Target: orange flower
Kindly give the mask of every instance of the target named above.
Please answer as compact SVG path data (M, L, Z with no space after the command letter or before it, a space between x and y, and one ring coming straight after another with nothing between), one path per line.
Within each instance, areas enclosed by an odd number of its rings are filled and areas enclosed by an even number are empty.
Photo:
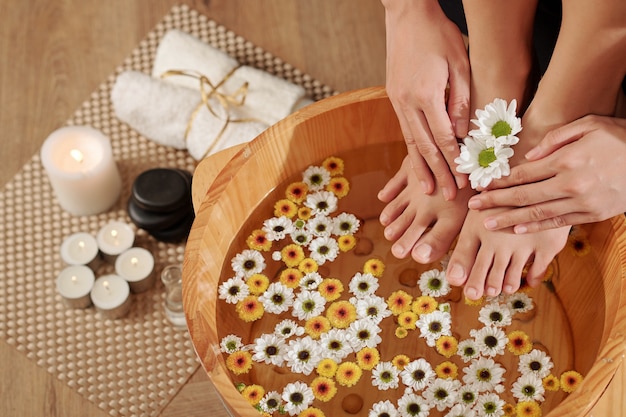
M246 284L248 285L250 293L254 295L259 295L263 293L267 289L269 285L269 278L263 274L258 273L252 275L246 280Z
M340 158L334 156L330 156L325 159L322 163L322 167L326 169L330 174L332 176L338 175L342 175L344 171L344 161Z
M289 185L286 189L285 194L286 198L291 201L298 204L302 203L306 198L308 191L308 187L306 183L302 182L294 182Z
M365 273L369 273L374 276L379 278L383 275L385 268L384 262L378 259L373 258L366 261L364 265L363 272Z
M455 354L456 354L458 347L458 342L456 338L452 336L443 335L439 337L436 341L436 348L437 352L446 357L449 358Z
M300 207L298 210L298 218L306 221L307 220L311 217L312 213L312 210L308 207Z
M376 348L366 347L356 353L356 357L357 363L363 370L371 370L379 363L380 359L380 353Z
M567 371L561 374L560 380L560 384L561 388L564 392L569 393L573 392L580 384L583 380L583 376L579 373L575 371L571 370L572 371Z
M551 374L543 378L542 382L545 390L550 391L558 391L560 388L560 384L559 379L555 376Z
M357 315L356 311L356 307L347 300L339 300L341 301L336 301L329 305L326 310L326 316L330 322L333 327L343 329L347 328L350 324L356 320Z
M314 339L318 339L324 333L328 332L331 328L330 321L326 317L322 316L317 316L306 320L304 327L307 334L311 336Z
M317 399L323 402L327 402L333 398L337 391L337 388L334 380L323 376L318 376L311 382L310 386L316 399Z
M281 199L275 203L274 208L274 216L279 217L284 216L288 218L293 218L297 214L298 208L296 204L292 201L288 199Z
M346 178L342 177L334 177L336 178L331 178L329 182L326 186L326 190L333 193L336 197L340 198L344 197L349 193L350 189L350 183Z
M503 407L504 415L507 417L515 417L516 415L516 413L515 406L509 403L505 403Z
M316 372L320 375L328 378L332 378L335 374L338 367L338 364L334 360L329 358L325 358L320 361L316 368Z
M456 379L458 375L458 369L457 365L449 361L444 361L435 367L435 371L438 377L444 379Z
M533 401L522 401L517 404L515 409L517 417L542 417L542 412L539 404Z
M352 249L356 246L357 240L353 235L342 235L344 236L339 236L337 239L339 249L343 252L346 252Z
M308 407L308 408L304 410L298 414L298 417L325 417L325 415L322 410L319 409L315 407Z
M410 358L406 355L402 354L398 354L400 355L396 355L392 360L392 363L395 367L401 371L402 370L411 362Z
M465 296L464 297L464 301L466 305L475 306L481 306L483 303L485 299L484 296L476 300L474 300L470 299Z
M356 384L359 380L362 374L362 369L354 362L347 361L341 363L338 367L335 377L338 383L343 386L350 387Z
M587 255L591 252L591 244L588 238L582 234L576 233L577 234L572 234L568 236L568 246L571 250L574 255L581 257Z
M248 322L254 321L259 319L263 316L264 312L264 308L262 303L258 300L257 296L249 295L242 300L237 303L235 308L239 316L243 321Z
M266 234L263 230L259 229L253 231L246 241L247 244L250 249L262 251L266 251L270 250L272 246L272 242L266 238Z
M507 347L510 352L517 356L529 353L532 350L533 346L532 340L530 338L524 331L519 330L515 330L507 335L508 339Z
M286 286L293 289L298 287L301 280L304 275L300 270L293 268L287 268L280 272L279 281Z
M398 315L398 325L404 329L411 330L415 329L415 325L418 319L417 314L412 311L404 311Z
M423 295L416 298L413 302L411 306L411 310L415 313L419 315L428 314L436 310L438 306L438 302L432 297Z
M299 265L305 258L304 249L303 251L302 247L296 244L287 244L281 251L281 258L284 263L289 267L295 267Z
M318 265L316 261L311 258L304 258L298 265L298 269L305 274L315 272L317 272L318 268Z
M253 362L251 354L247 351L240 350L232 353L228 356L226 360L226 364L229 370L235 374L238 375L246 373L251 369Z
M253 406L258 404L265 394L265 391L263 387L254 383L253 385L249 385L244 388L241 392L242 396Z
M397 338L402 339L408 336L408 331L406 328L402 327L396 327L395 331L394 333Z
M411 309L412 297L411 295L402 290L397 290L390 295L387 300L387 305L389 306L390 310L394 315L398 315L403 312Z
M319 293L329 302L337 300L341 295L344 289L342 282L340 280L333 278L326 278L319 284L318 289Z

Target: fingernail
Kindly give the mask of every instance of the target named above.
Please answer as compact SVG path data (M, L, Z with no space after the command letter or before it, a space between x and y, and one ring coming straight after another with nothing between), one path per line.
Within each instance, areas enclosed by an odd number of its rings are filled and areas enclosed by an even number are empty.
M448 281L453 281L457 285L461 283L464 277L464 271L462 266L458 264L453 264L450 268L448 273L447 276Z
M414 248L413 253L417 261L425 263L429 262L432 251L432 249L430 245L424 244L420 244Z
M471 287L467 287L465 291L466 296L470 299L475 300L478 298L478 293L476 289Z
M422 188L424 193L428 193L429 190L427 182L424 181L420 181L420 184Z
M525 154L525 158L528 159L532 159L538 155L539 151L537 148L534 148L530 150Z
M450 201L452 198L452 194L450 190L446 187L443 187L442 190L443 195L445 200Z
M455 177L455 181L458 189L462 189L463 187L463 178L461 177Z
M528 232L528 230L526 226L520 225L518 225L514 227L514 232L517 234L523 234Z
M497 226L497 221L496 221L493 219L486 219L484 223L485 228L489 230L492 230L496 228Z
M468 203L468 208L473 209L479 209L482 205L480 199L470 199Z
M379 218L379 222L384 226L386 226L388 222L388 216L381 214Z

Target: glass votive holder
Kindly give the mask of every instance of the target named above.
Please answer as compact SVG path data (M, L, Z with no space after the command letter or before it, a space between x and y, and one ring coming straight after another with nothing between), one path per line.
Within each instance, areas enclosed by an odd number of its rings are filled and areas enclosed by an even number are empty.
M176 327L186 328L186 321L183 307L182 288L182 267L176 264L165 266L161 273L161 280L165 287L165 293L164 310L169 321Z

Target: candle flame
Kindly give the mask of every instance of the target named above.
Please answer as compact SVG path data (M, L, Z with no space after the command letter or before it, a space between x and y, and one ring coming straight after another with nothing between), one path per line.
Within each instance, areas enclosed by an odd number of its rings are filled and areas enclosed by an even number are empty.
M72 283L76 283L77 281L77 277L73 275L71 278Z
M70 152L70 155L76 162L81 163L82 163L83 159L84 159L83 154L80 150L76 149L72 149Z
M107 280L106 280L104 281L103 282L103 287L108 291L110 291L109 284Z
M111 233L110 231L112 237L115 238L117 238L118 232L117 230L113 229L112 231L111 229Z
M82 240L78 242L78 245L80 249L84 249L85 247L85 242L83 242Z
M138 259L136 257L132 257L130 262L131 262L132 265L135 266L138 264Z

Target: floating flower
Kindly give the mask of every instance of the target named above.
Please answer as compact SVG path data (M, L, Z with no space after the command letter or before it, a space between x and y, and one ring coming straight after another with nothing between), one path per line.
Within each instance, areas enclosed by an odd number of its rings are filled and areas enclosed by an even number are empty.
M411 306L412 311L419 315L431 313L437 309L438 303L432 296L423 295L416 298L413 302Z
M517 356L529 353L532 350L533 346L532 340L530 338L524 331L519 330L515 330L507 335L508 340L507 347L510 352Z
M418 395L414 393L410 392L406 392L398 401L398 411L402 417L428 417L431 407L425 399Z
M292 241L297 245L304 247L308 246L312 239L312 235L309 230L300 228L296 228L290 235Z
M542 413L540 405L536 402L532 401L524 401L517 403L515 409L516 417L541 417Z
M504 416L509 417L516 417L517 412L516 411L515 406L509 403L505 403L502 409L504 413Z
M323 279L318 272L312 272L304 275L300 281L299 285L302 289L309 290L316 290Z
M509 296L507 300L507 305L513 314L520 313L524 313L529 311L533 309L533 303L531 298L525 293L521 292L517 292Z
M314 395L310 387L304 383L299 381L295 381L286 385L281 396L284 402L284 410L291 415L296 415L298 414L310 406L314 399Z
M331 327L329 320L323 316L316 316L308 319L305 323L304 327L306 333L314 339L319 339L321 335L329 331Z
M483 296L478 299L474 300L471 299L464 296L464 302L466 305L473 306L479 306L483 304L485 300L485 297Z
M289 218L285 216L280 216L268 219L263 222L262 230L266 233L266 237L271 241L278 241L284 239L288 235L293 232L293 224Z
M360 319L351 323L347 330L347 339L355 352L367 347L375 347L382 342L382 338L380 334L382 330L376 323L366 319Z
M398 417L398 412L394 405L388 400L383 400L385 401L380 401L373 404L368 414L368 417Z
M232 353L242 348L243 346L242 340L240 337L232 334L226 336L221 340L220 344L220 348L221 352L226 353Z
M408 330L405 328L401 327L397 327L394 333L397 338L402 339L408 336Z
M571 370L572 371L567 371L562 373L560 377L560 384L561 388L564 392L569 393L573 392L580 384L583 380L583 376L579 373L575 371Z
M351 323L355 321L357 317L356 309L354 305L349 302L345 300L340 300L332 303L326 310L326 316L334 327L340 329L344 329L349 327Z
M519 359L518 369L521 374L532 373L541 378L548 376L553 366L551 359L545 352L534 348L530 353L519 356Z
M398 388L399 380L399 372L397 368L390 362L379 362L372 370L371 375L372 381L372 385L376 387L380 390L394 389Z
M315 237L329 236L332 234L333 220L329 217L325 215L317 215L309 219L305 228Z
M318 400L323 402L327 402L331 400L335 395L337 391L337 388L334 380L328 377L318 376L311 382L310 386L314 396Z
M277 201L274 205L274 216L279 217L284 216L291 219L296 216L298 208L296 204L292 201L288 199L282 199Z
M437 269L432 269L422 273L418 281L418 285L423 295L434 297L439 297L447 295L450 292L451 288L446 279L445 272Z
M339 252L339 248L336 240L329 236L324 236L313 239L309 244L310 256L320 265L324 264L327 261L331 262L335 260Z
M394 357L391 362L397 369L401 371L405 369L406 366L410 363L410 359L407 355L401 354L395 356Z
M338 236L354 235L358 230L360 226L360 222L356 216L350 213L343 212L336 216L333 220L333 224L332 233Z
M506 307L501 305L496 302L491 302L481 307L478 320L486 326L506 327L510 325L512 320L510 310Z
M265 394L265 391L263 387L257 384L253 384L245 387L241 392L242 396L253 406L257 405L262 399Z
M310 208L306 207L300 207L298 210L298 218L306 221L307 220L311 218L312 214L312 212Z
M321 334L319 343L324 352L324 356L338 362L340 362L353 351L352 347L347 339L346 333L338 329L330 329L328 332Z
M307 195L308 191L308 187L306 183L302 182L295 182L288 185L285 192L285 197L294 203L298 204L302 203L305 199Z
M416 325L420 330L420 337L426 338L427 345L432 347L436 345L436 340L445 335L451 335L451 317L449 313L438 310L432 311L432 313L420 315Z
M265 394L265 395L258 404L261 411L266 413L271 414L277 411L281 408L282 404L282 399L280 393L275 391L271 391Z
M417 314L411 311L406 311L399 314L397 319L399 326L408 330L416 329L414 328L418 318Z
M456 379L458 375L458 369L457 365L450 361L445 361L435 366L435 372L438 378L443 379Z
M427 387L435 379L436 375L429 362L422 358L419 358L407 364L400 372L400 376L404 385L411 388L415 391L420 391Z
M271 249L272 243L266 236L266 232L261 229L258 229L253 231L247 239L246 242L249 248L253 250L265 251L269 251Z
M457 353L458 347L458 342L456 338L452 336L443 335L437 339L436 344L436 348L437 352L447 358L449 358Z
M545 391L541 379L534 374L528 373L527 374L523 374L513 383L512 392L513 396L519 401L537 401L544 402L544 397L543 395Z
M479 390L475 384L463 384L458 391L458 402L466 407L470 407L470 408L474 406L478 398L479 394Z
M325 169L329 172L331 176L343 175L345 163L342 159L334 156L330 156L323 161L321 165Z
M466 339L459 343L457 348L457 352L464 362L469 362L479 356L479 352L478 347L476 343L473 339Z
M378 279L373 275L369 273L363 273L357 272L351 279L349 283L349 290L354 296L358 298L362 298L368 296L373 295L379 286Z
M286 268L280 272L279 277L279 281L284 285L288 287L293 289L298 287L301 280L304 275L303 272L298 269L294 268Z
M335 278L325 278L319 285L317 289L320 294L328 301L331 302L337 300L341 295L344 289L343 283L339 280Z
M333 193L328 191L317 191L319 192L312 193L308 195L304 203L305 206L310 208L313 215L316 216L320 215L327 216L337 210L337 206L338 200L337 196Z
M255 339L253 359L257 362L261 362L278 366L282 365L284 361L284 355L286 351L286 346L283 338L273 334L264 334Z
M424 393L424 397L428 402L436 407L438 411L442 411L453 406L456 402L458 393L458 389L460 386L460 382L455 380L436 378L426 389Z
M504 415L503 406L504 408L505 402L497 394L493 393L485 393L487 394L482 394L478 397L477 402L474 409L478 417L500 417Z
M381 297L376 295L371 295L356 299L356 312L359 319L368 319L376 323L380 323L385 318L391 316L391 312L387 307L385 300Z
M248 249L237 255L231 260L232 268L236 275L242 277L247 278L256 273L261 273L265 267L265 261L262 254L259 251Z
M317 291L301 290L296 296L292 306L292 315L301 320L306 320L312 317L320 315L324 310L326 300Z
M460 156L453 161L458 164L456 171L460 173L470 174L469 177L473 190L479 187L487 187L493 179L497 179L510 174L510 167L508 161L513 155L514 151L510 147L491 141L484 137L473 137L469 136L465 138L460 150Z
M308 376L316 367L321 359L321 355L322 353L319 345L309 336L306 336L300 339L291 340L287 347L285 356L286 364L294 373L301 373Z
M316 372L321 376L329 378L335 377L334 376L338 367L337 362L330 358L326 358L321 360L316 368Z
M281 255L281 259L287 267L292 268L298 266L302 261L305 257L304 251L300 245L296 244L288 244L280 251Z
M289 319L285 319L276 325L273 333L284 338L288 338L292 336L302 336L304 333L304 327L300 326L294 321Z
M453 406L445 416L446 417L475 417L475 413L470 406L459 403L458 403Z
M308 408L304 410L298 414L298 417L325 417L325 415L322 410L319 409L315 407L308 407Z
M235 309L239 316L239 318L246 322L256 321L262 317L264 313L264 307L262 302L260 302L258 297L253 295L249 295L237 303Z
M224 300L230 304L235 304L239 302L249 295L249 289L247 285L242 277L232 277L226 281L221 284L218 289L219 298Z
M262 274L254 274L246 280L246 285L247 285L251 294L256 295L262 294L269 286L269 279L266 275Z
M314 272L318 271L319 266L317 262L313 259L309 257L310 258L304 258L300 264L298 266L298 270L305 274Z
M559 390L560 388L560 383L559 378L551 374L543 378L542 382L545 390L554 392Z
M385 265L383 261L379 259L375 258L371 258L366 261L363 268L363 273L368 273L372 275L377 278L382 277L385 269Z
M351 235L346 235L344 236L338 236L337 240L340 251L345 252L346 252L352 249L356 246L357 241L355 237Z
M377 348L370 347L366 347L359 350L356 354L356 360L358 365L364 370L372 370L376 366L377 366L380 360L380 354Z
M259 297L259 301L263 304L264 310L272 314L279 314L289 309L294 304L294 294L293 289L288 287L280 282L275 282L270 284L265 292Z
M304 171L303 176L303 181L308 187L309 191L318 191L323 189L327 185L329 181L331 176L328 170L322 167L310 166Z
M568 236L567 245L573 254L580 257L588 255L591 251L591 244L588 238L581 234L571 234Z
M334 177L336 178L331 178L329 182L326 187L326 190L333 193L336 197L341 198L345 197L349 193L350 189L350 183L346 178L342 177Z
M463 377L463 382L466 384L473 384L479 392L492 391L503 382L503 377L505 370L501 365L489 358L481 357L471 362L469 366L462 370L466 373Z
M492 140L503 145L515 145L519 140L516 135L522 130L520 118L516 116L516 107L517 103L514 98L507 106L507 101L497 97L493 102L486 105L484 109L477 109L475 113L478 119L472 119L472 122L479 128L468 133L472 136L485 136L493 138Z
M411 309L412 301L413 299L411 295L402 290L397 290L392 293L387 299L387 304L390 310L393 315L398 315L404 311L407 311Z
M252 356L248 351L243 350L239 350L228 355L226 362L227 368L236 375L247 373L251 368L253 363Z
M339 384L346 387L350 387L356 384L359 380L361 378L362 372L361 368L354 362L346 361L339 364L335 377Z
M490 357L503 354L508 340L505 333L500 328L489 326L478 329L474 329L470 330L470 334L475 340L478 348L481 354L482 355Z

